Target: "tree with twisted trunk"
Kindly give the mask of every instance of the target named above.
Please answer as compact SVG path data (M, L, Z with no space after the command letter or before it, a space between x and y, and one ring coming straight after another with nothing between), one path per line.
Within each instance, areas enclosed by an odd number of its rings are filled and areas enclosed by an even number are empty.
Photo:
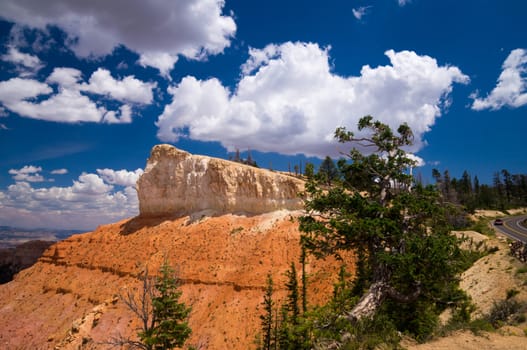
M353 144L354 148L338 164L341 180L329 186L311 180L306 187L306 215L300 218L300 229L303 233L303 243L309 252L321 258L330 255L337 255L343 251L353 251L357 258L353 290L354 303L338 317L352 324L372 318L381 310L390 316L399 330L415 331L415 322L423 308L437 315L456 300L466 300L466 295L459 289L459 276L466 266L466 257L460 248L458 239L451 234L446 218L447 209L435 188L414 183L411 170L415 162L406 150L412 144L413 136L411 129L404 123L395 132L387 125L366 116L359 121L358 130L366 136L358 137L344 128L337 128L335 135L339 142ZM397 312L397 308L405 309L403 314ZM343 335L339 342L347 341Z

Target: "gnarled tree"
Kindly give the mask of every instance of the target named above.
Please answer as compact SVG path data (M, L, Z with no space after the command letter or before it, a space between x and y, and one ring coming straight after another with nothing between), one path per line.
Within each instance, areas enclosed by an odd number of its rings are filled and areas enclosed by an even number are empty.
M368 136L359 138L344 128L336 129L335 136L341 143L350 143L361 148L362 152L355 147L338 164L343 179L329 187L313 181L307 185L308 199L306 203L307 214L299 220L305 247L317 256L337 255L344 250L356 252L357 261L353 292L357 300L341 317L354 324L359 321L372 318L384 306L383 310L389 314L388 307L396 308L403 304L408 315L396 316L394 322L400 330L408 329L413 317L419 313L419 308L432 309L434 314L438 314L456 299L463 299L464 294L459 289L459 274L466 266L466 257L459 247L458 240L450 232L445 213L447 209L443 206L435 189L415 184L409 170L416 164L403 148L411 145L413 138L412 130L406 125L401 125L395 133L386 125L368 116L361 119L358 126L359 131L369 132Z

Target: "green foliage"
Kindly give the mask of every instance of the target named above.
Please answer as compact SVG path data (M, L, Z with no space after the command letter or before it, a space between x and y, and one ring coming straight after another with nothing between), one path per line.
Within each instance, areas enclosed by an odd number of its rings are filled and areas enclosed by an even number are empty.
M329 186L336 180L339 178L339 173L337 168L332 158L327 156L321 164L318 171L317 175L317 179L321 182Z
M436 182L436 186L441 193L444 199L452 203L458 204L465 208L467 212L473 212L476 208L487 209L495 209L504 210L516 207L521 207L527 205L527 174L511 174L508 170L504 169L494 173L492 185L484 184L480 184L477 175L472 179L469 173L465 170L460 179L452 178L446 169L443 175L436 169L433 169L432 174Z
M301 273L301 282L302 286L301 287L302 309L302 313L306 313L307 311L307 283L306 262L306 250L303 244L301 244L301 253L300 257Z
M371 318L362 319L352 325L344 319L339 317L334 309L335 305L330 302L322 307L311 311L306 319L309 322L305 326L309 328L309 333L312 335L310 345L303 349L312 349L327 348L332 344L339 343L339 349L358 349L356 350L385 348L394 349L402 349L399 345L401 337L391 319L384 314L380 313Z
M350 337L344 343L344 349L355 350L371 349L372 350L384 347L395 350L404 349L398 345L401 339L400 334L390 319L382 314L378 314L372 319L365 319L360 321L349 330Z
M480 331L490 331L499 328L504 325L509 324L516 324L525 322L526 318L525 312L527 311L527 303L518 301L514 297L520 292L516 290L512 289L507 291L505 299L494 303L489 313L480 318L467 322L464 326L459 328L469 329L476 333Z
M120 335L112 339L109 344L149 350L171 349L175 347L181 347L192 333L187 321L192 309L179 302L182 293L179 289L179 281L174 271L166 259L159 270L158 277L150 277L147 267L141 277L142 285L141 293L137 295L129 289L123 294L119 294L121 300L126 306L142 322L138 333L139 341L126 338Z
M178 302L182 292L178 289L179 284L174 272L166 260L160 268L160 275L155 281L154 285L156 292L151 301L152 305L152 316L151 325L138 333L139 337L147 349L169 349L182 346L190 335L191 329L189 328L187 320L191 310L185 304Z
M520 293L518 290L514 289L508 289L506 292L506 299L510 299L514 297L515 296Z
M481 332L490 332L494 330L492 324L485 319L481 318L478 318L473 320L463 321L450 322L439 330L437 333L438 336L447 336L454 331L461 330L467 330L477 335L481 334Z
M270 350L274 348L273 326L274 314L274 309L273 294L274 290L273 281L271 274L269 274L267 279L265 292L264 297L262 304L264 313L260 316L262 331L262 350Z
M350 324L373 321L381 319L398 331L409 332L421 340L426 339L437 326L437 316L448 307L463 305L469 298L459 289L459 275L473 259L459 248L460 241L450 233L449 214L453 211L445 202L435 187L415 184L408 170L414 166L414 162L404 150L413 140L412 132L407 125L401 125L395 134L388 126L368 116L359 120L359 130L372 133L369 137L357 138L344 128L338 128L335 134L339 142L353 142L373 152L365 155L355 148L350 151L348 160L340 160L337 166L342 179L328 187L327 183L312 181L306 187L309 199L306 203L308 214L300 218L300 229L303 233L303 241L309 252L320 258L330 255L339 256L340 251L354 251L357 257L357 276L351 288L341 288L337 295L344 296L345 300L335 298L321 322L334 325L335 334L351 333ZM369 294L377 297L366 313L356 306L372 299L360 299ZM341 326L348 330L337 329Z
M308 162L305 166L304 174L308 180L309 180L313 179L315 172L315 168L313 163Z
M299 290L296 269L295 264L292 262L289 270L285 272L287 277L286 287L288 291L286 307L286 311L290 312L290 319L293 324L297 324L300 315L299 302Z
M472 230L480 233L490 237L494 237L495 235L495 231L489 227L488 223L488 219L482 218L478 218L476 222L473 222L473 224L467 228L470 230Z
M271 277L268 277L267 286L263 301L264 313L260 316L261 320L263 337L259 349L290 350L294 350L307 349L306 342L307 339L299 305L299 288L295 264L291 262L291 267L286 273L287 280L285 286L288 292L285 302L281 306L278 311L272 298L273 290L272 291L273 283Z

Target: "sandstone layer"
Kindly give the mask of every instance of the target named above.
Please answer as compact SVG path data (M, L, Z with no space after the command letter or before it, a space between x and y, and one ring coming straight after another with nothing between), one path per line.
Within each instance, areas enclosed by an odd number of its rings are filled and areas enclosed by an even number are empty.
M144 217L167 216L179 217L190 214L202 212L215 215L230 213L260 214L283 209L293 210L302 208L302 200L298 195L303 189L304 182L291 176L221 159L191 154L166 144L154 146L143 174L137 182L137 188L140 205L140 215Z

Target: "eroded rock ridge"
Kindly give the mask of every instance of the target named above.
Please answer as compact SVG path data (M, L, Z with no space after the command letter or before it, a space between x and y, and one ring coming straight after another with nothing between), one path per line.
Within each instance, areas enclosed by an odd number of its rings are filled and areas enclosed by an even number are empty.
M141 216L182 216L204 211L217 215L227 213L238 213L259 214L284 209L293 210L302 209L302 199L298 196L304 187L304 182L292 176L253 167L238 163L216 158L191 154L166 144L154 146L148 159L145 171L137 183L138 196Z

